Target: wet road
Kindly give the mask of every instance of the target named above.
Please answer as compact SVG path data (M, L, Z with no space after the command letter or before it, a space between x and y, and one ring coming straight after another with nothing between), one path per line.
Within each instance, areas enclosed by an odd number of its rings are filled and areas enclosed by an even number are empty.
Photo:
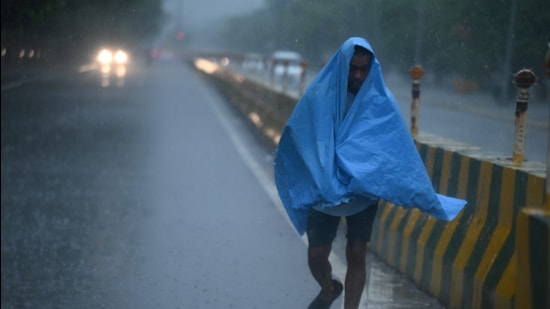
M216 93L190 69L178 63L158 63L153 66L131 68L123 83L100 87L100 78L94 73L64 75L26 82L2 91L1 106L1 186L2 308L304 308L319 291L307 268L305 243L294 231L283 213L271 179L271 154L260 146L250 129ZM437 302L416 289L412 284L369 255L369 279L362 308L439 308ZM341 232L335 244L336 253L332 258L336 277L343 278L343 237ZM341 306L341 297L334 307Z

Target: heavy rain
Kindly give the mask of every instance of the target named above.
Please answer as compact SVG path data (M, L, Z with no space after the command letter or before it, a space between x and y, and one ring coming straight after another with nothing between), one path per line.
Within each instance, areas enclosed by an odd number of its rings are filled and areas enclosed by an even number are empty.
M270 0L213 0L30 1L2 0L1 117L1 308L307 308L321 290L308 264L308 236L298 233L275 183L274 158L287 120L297 102L318 82L319 72L330 67L332 56L349 37L363 37L372 45L383 79L417 148L435 192L468 202L459 215L448 222L432 217L418 205L399 205L381 197L365 259L366 277L359 308L548 308L550 245L550 235L550 206L548 185L550 101L550 2L536 0L466 1L415 0L386 1ZM347 285L346 220L341 221L330 252L331 277ZM330 308L346 308L346 288Z

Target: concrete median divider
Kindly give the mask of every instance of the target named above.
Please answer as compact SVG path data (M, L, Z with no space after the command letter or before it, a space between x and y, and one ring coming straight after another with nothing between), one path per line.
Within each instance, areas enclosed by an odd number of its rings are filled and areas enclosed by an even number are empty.
M547 209L532 213L525 210L526 206L539 206L545 204L546 165L539 162L527 162L519 166L512 163L511 159L486 154L479 149L450 141L441 137L419 134L415 140L419 151L436 190L440 193L465 199L469 202L464 210L455 220L448 222L439 221L415 209L407 210L397 205L384 202L378 213L370 249L385 262L398 270L416 283L418 287L437 298L444 305L450 308L542 308L549 303L550 251L550 221ZM193 64L258 130L271 149L275 149L282 130L296 102L296 98L277 92L262 84L220 67L216 71L201 69L196 59ZM528 274L518 276L518 269ZM525 248L518 252L517 247Z
M550 308L550 216L548 212L537 209L522 209L517 218L517 237L516 242L518 273L516 286L518 291L517 295L516 308Z
M407 210L387 202L376 222L377 226L372 245L377 254L385 261L411 278L419 287L433 295L450 308L514 308L516 285L516 256L515 249L516 235L515 220L524 205L542 205L544 201L545 166L540 163L532 163L520 170L506 160L484 155L478 150L450 143L442 143L436 138L420 137L416 140L418 147L437 192L466 199L468 203L463 212L452 222L439 221L416 210Z

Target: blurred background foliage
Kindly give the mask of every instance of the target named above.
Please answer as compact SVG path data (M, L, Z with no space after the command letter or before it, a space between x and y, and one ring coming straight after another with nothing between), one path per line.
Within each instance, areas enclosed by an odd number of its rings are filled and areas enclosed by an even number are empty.
M67 55L71 55L90 48L97 48L97 44L115 44L125 47L130 47L138 45L154 36L159 30L162 18L162 12L161 1L155 0L53 0L2 0L1 7L2 46L18 45L27 45L31 44L56 50Z
M390 1L376 0L266 0L266 7L246 16L234 17L219 33L218 40L230 49L240 51L256 51L260 53L268 53L276 49L291 49L301 52L314 67L321 65L348 36L363 36L369 40L385 69L394 69L405 73L412 64L421 64L433 77L434 82L443 81L443 77L458 77L495 92L503 94L516 90L509 86L513 73L522 68L532 68L539 77L539 81L544 80L543 62L550 38L550 0L394 0Z
M370 41L385 70L405 72L414 64L422 64L435 83L450 78L461 78L497 93L516 92L510 85L513 73L522 68L532 68L539 77L539 83L545 84L542 64L550 38L550 0L338 0L265 0L265 6L250 13L210 23L208 29L186 35L187 45L199 36L211 38L210 42L218 48L234 52L249 52L268 54L275 50L288 49L300 52L308 61L311 68L318 69L340 45L349 36L363 36ZM1 0L2 45L22 39L35 42L46 42L51 46L61 47L69 53L110 41L131 46L150 44L168 17L162 10L162 0Z

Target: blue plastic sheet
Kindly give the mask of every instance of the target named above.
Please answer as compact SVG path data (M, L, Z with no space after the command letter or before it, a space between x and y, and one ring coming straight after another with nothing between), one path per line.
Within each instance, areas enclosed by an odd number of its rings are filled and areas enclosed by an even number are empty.
M391 92L385 86L379 62L374 55L369 73L345 117L349 64L354 52L354 46L359 45L374 53L369 43L363 38L353 37L344 42L309 86L291 114L284 129L275 155L274 174L279 196L293 224L301 236L305 231L308 212L313 205L320 204L324 207L332 207L359 195L371 198L379 198L407 208L417 208L438 219L451 221L463 208L467 201L437 194L434 189L418 151Z

